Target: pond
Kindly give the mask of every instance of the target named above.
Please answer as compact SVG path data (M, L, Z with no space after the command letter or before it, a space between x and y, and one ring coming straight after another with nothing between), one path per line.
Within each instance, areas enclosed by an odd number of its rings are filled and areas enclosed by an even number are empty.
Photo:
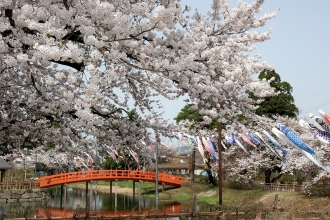
M51 197L46 200L8 203L3 203L1 204L4 208L9 218L36 218L41 217L46 218L50 216L55 217L70 217L75 216L77 217L85 215L86 207L89 207L90 216L113 216L118 215L147 214L156 211L156 202L154 197L150 198L145 196L117 194L117 197L113 192L110 197L110 193L100 193L95 190L90 190L88 199L86 199L86 191L81 189L67 187L66 193L61 198L60 187L56 187L49 189ZM183 208L181 203L176 201L164 201L160 200L158 203L158 211L168 213L179 213ZM207 209L207 206L201 206L196 203L195 210L198 211Z

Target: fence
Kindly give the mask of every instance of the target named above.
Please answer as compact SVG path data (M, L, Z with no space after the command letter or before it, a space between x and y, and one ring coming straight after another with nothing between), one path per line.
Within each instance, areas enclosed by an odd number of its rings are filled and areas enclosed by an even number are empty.
M264 190L277 191L294 192L301 192L302 188L302 185L290 184L284 184L270 183L266 183L268 184L264 184Z
M29 189L38 188L33 181L28 181L30 182L8 182L0 183L0 190L18 190L22 189L25 190Z

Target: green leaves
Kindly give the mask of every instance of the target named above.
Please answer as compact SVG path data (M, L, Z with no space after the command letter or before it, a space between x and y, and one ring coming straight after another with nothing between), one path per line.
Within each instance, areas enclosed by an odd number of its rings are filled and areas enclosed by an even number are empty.
M269 84L280 94L270 97L266 97L264 101L259 104L259 108L256 110L256 114L261 116L263 115L273 119L272 115L279 115L284 116L284 115L295 118L299 111L295 105L293 96L291 95L292 89L291 85L287 82L282 82L280 76L274 70L270 71L263 70L259 75L259 79L265 79L269 80L274 77L274 80ZM249 95L252 99L256 100L256 96L255 98L250 92Z
M185 105L174 119L178 124L181 121L183 121L187 120L191 122L197 122L195 123L202 122L203 120L203 116L205 115L202 115L194 108L195 104L190 103L190 104ZM211 130L217 129L218 125L217 119L213 119L211 123L208 125L204 126L204 128Z

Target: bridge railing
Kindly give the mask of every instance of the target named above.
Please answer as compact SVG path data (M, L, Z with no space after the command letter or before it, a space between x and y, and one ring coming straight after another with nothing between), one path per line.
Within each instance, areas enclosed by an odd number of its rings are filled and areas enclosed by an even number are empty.
M69 183L79 182L83 182L97 180L140 180L144 181L155 182L156 178L156 174L155 172L139 170L85 170L87 171L72 172L68 173L64 173L48 176L38 178L37 182L39 183L40 187L47 187ZM162 173L158 173L158 180L159 184L165 184L177 186L181 186L182 181L187 179L184 177Z

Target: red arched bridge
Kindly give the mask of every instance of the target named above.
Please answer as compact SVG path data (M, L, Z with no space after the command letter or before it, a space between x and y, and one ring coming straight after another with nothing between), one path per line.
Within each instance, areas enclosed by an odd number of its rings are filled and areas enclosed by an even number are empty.
M54 186L67 184L79 182L84 182L100 180L119 180L117 181L124 180L142 181L155 182L156 180L156 173L154 172L139 170L87 170L83 171L63 173L41 177L37 179L37 184L41 188L45 188ZM158 183L161 184L170 185L180 187L182 182L187 179L184 177L162 173L158 173Z

